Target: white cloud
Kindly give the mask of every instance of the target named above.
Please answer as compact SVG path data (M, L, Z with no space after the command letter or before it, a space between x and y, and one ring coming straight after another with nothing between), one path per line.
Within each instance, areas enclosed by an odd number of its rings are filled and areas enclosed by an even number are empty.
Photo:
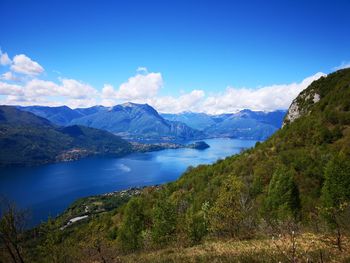
M202 105L203 112L214 114L218 114L228 112L234 112L238 110L245 109L259 110L270 111L280 109L287 109L294 98L296 98L299 93L307 87L314 81L325 75L324 73L318 73L301 81L303 82L289 84L275 85L263 87L257 89L239 88L228 87L224 93L210 96L206 98Z
M22 86L9 84L5 82L0 82L0 95L8 95L7 103L14 104L28 105L32 104L49 105L67 105L71 107L87 107L99 104L107 106L112 106L118 103L129 101L140 103L147 103L154 107L160 112L177 113L184 111L203 112L211 114L217 114L233 112L246 108L254 110L262 110L269 111L279 109L287 109L292 101L299 93L313 82L326 74L318 73L298 83L275 85L263 87L256 89L228 87L224 92L212 94L206 96L204 91L197 89L187 93L182 93L179 97L169 96L159 96L157 93L163 82L160 73L148 73L143 80L138 79L140 75L133 76L117 90L110 84L106 84L100 93L89 85L73 79L59 79L59 83L37 79L32 79ZM122 93L128 91L128 96L121 96ZM146 89L140 89L140 87L146 87Z
M60 79L61 84L57 84L51 81L47 81L38 79L32 79L23 87L26 95L30 97L35 97L40 96L38 97L49 96L58 96L65 97L70 99L83 100L92 97L97 96L98 92L94 88L87 84L78 81L73 79Z
M129 78L128 81L121 84L118 90L116 90L110 85L105 85L102 91L102 95L104 99L116 99L128 101L133 101L146 100L155 96L156 96L159 90L163 85L163 81L162 77L160 73L155 73L139 74L139 73L134 76Z
M0 95L16 95L20 96L24 95L24 93L22 87L18 85L10 84L9 84L5 82L0 81Z
M348 61L344 61L338 66L333 68L334 70L338 70L348 68L350 68L350 62Z
M113 86L109 84L105 84L102 90L102 98L105 99L112 99L116 98L117 94L117 92L115 91Z
M148 69L145 67L138 67L136 71L139 73L142 73L147 74L148 73Z
M91 86L85 83L72 79L66 79L62 78L64 79L60 79L62 85L60 85L59 90L60 95L67 97L69 97L75 99L80 99L78 100L85 99L91 97L97 96L98 92Z
M44 70L43 67L36 62L30 59L30 58L23 54L19 54L21 55L16 55L13 59L13 63L11 66L11 70L13 70L15 72L33 76L41 74Z
M102 99L100 104L108 107L116 105L117 103L116 99L117 93L113 86L109 84L105 84L102 90L101 95L101 99Z
M40 105L49 105L53 106L62 105L67 105L75 107L87 106L91 106L97 103L96 98L99 98L100 95L98 91L88 84L73 79L65 78L59 78L58 82L54 82L40 79L34 77L44 72L43 67L37 62L32 60L24 54L16 55L12 62L8 57L8 55L0 50L0 59L1 64L11 64L10 71L3 73L0 77L0 90L0 95L6 96L0 103L22 105L31 105L35 104ZM12 82L15 82L19 85L9 84ZM16 73L22 73L17 76Z
M7 53L3 53L0 48L0 65L4 65L3 66L11 64L12 62Z
M63 104L66 105L70 107L71 108L83 108L90 107L94 106L98 104L97 100L94 98L83 98L79 99L70 99Z
M179 96L159 96L159 90L163 88L164 82L161 73L149 72L146 67L138 67L136 74L116 88L109 84L105 84L101 91L84 82L68 78L58 78L57 82L43 80L36 77L45 70L39 64L23 54L14 56L13 63L0 49L0 54L3 59L2 63L11 63L11 71L4 73L0 76L0 95L7 96L0 103L23 105L67 105L71 107L87 107L99 104L109 106L128 101L139 103L147 103L155 107L159 112L178 113L184 111L203 112L215 114L234 112L243 109L262 110L269 111L279 109L287 109L294 98L312 82L326 74L318 73L298 83L284 84L267 86L254 89L228 87L223 91L206 95L203 90L195 89L187 93L181 91ZM350 63L343 62L339 68L349 67Z
M49 101L44 98L29 98L24 96L16 95L9 95L4 99L0 100L0 104L9 105L14 105L29 106L33 105L52 106L59 106L59 103Z
M1 81L2 80L11 81L19 81L22 79L20 78L19 77L14 75L11 71L9 71L4 73L0 76Z
M27 82L23 88L24 91L26 96L32 98L48 96L58 96L59 94L59 86L53 82L37 79L33 79L28 82Z
M184 110L194 110L197 106L197 104L205 97L204 91L200 90L194 90L189 93L185 93L178 97L166 96L158 96L158 92L163 86L163 80L160 73L149 73L145 74L138 74L128 79L128 81L121 84L117 91L111 84L105 84L100 95L102 99L101 104L107 106L111 106L122 102L131 101L137 103L147 103L154 107L161 112L180 112ZM147 71L146 67L141 70ZM140 71L140 67L139 69L136 71Z
M38 79L32 79L22 85L15 85L4 82L0 82L0 95L8 96L5 100L5 104L30 105L36 104L37 105L49 105L53 106L62 105L67 105L73 107L88 107L96 104L99 93L91 86L73 79L61 79L59 84L49 81Z
M156 97L148 100L147 102L151 105L155 107L158 111L168 113L177 113L185 111L198 111L201 107L201 103L205 95L204 90L194 90L189 93L185 93L178 97L167 96L163 97Z
M235 112L239 110L246 109L269 111L280 109L287 109L294 98L314 81L326 75L322 73L318 73L310 77L309 77L298 83L275 85L261 87L256 89L228 87L225 91L206 96L203 90L194 90L189 93L185 93L178 97L167 96L163 97L157 96L145 100L135 101L141 103L148 103L156 108L158 111L168 113L177 113L185 111L204 112L211 114L217 114Z
M160 73L149 73L145 75L138 74L128 79L128 81L120 85L119 89L117 92L117 98L127 100L131 100L143 98L149 98L157 95L158 91L163 85L163 81L162 77Z

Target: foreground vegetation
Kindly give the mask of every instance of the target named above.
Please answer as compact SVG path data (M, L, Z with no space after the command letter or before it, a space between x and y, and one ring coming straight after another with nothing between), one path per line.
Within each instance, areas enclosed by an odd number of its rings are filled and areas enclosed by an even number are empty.
M258 143L255 148L217 162L212 165L201 165L195 168L190 168L176 181L157 188L144 188L142 193L108 211L94 214L88 219L61 230L62 222L53 220L29 232L14 231L11 235L10 250L5 245L2 252L8 261L11 257L11 251L19 250L25 261L34 262L197 262L205 261L224 262L350 262L349 234L350 202L350 69L336 72L311 84L297 99L301 116L293 122L288 124L264 143ZM1 231L5 233L13 219L2 216ZM321 98L314 102L315 94ZM15 262L21 262L15 254Z

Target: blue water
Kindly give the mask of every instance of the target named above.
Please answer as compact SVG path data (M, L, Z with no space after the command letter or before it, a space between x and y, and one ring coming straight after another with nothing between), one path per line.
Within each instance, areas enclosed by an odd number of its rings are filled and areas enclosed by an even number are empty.
M66 209L77 198L124 189L135 186L140 186L160 184L176 180L190 165L208 164L241 151L241 149L254 146L256 141L228 139L210 139L205 141L211 146L206 150L184 149L172 149L154 152L132 154L122 158L88 158L73 162L58 163L36 167L14 168L0 168L0 195L4 195L22 208L28 208L32 217L28 225L32 226L46 219L50 216L54 217Z

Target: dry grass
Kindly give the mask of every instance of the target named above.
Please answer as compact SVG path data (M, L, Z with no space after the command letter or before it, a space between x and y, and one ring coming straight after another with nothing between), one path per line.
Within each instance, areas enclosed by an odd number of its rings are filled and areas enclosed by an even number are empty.
M267 239L244 241L231 240L221 241L208 241L203 244L188 248L174 247L148 252L142 252L135 254L130 254L119 258L120 262L136 262L140 263L147 262L210 262L214 263L219 262L292 262L292 245L293 243L289 237L281 237L277 239ZM339 251L333 240L328 237L307 233L297 237L294 243L296 247L295 253L294 262L321 262L321 257L324 262L350 262L350 244L349 239L344 239L343 248L342 252Z

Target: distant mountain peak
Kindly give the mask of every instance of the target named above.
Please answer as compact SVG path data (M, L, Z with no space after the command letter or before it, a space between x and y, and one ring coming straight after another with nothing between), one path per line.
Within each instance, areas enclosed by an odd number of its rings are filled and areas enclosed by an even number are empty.
M152 108L154 108L149 105L150 104L145 103L143 104L131 102L127 102L123 103L115 106L130 107L138 107L143 108L147 107Z
M238 112L244 113L248 113L253 112L253 110L247 109L243 109Z
M114 106L109 109L111 111L132 111L136 111L141 110L152 114L156 116L159 116L158 112L151 106L147 104L140 104L131 102L128 102L120 104Z
M144 104L138 104L131 102L126 102L121 104L120 105L120 106L127 107L133 107L142 105Z

